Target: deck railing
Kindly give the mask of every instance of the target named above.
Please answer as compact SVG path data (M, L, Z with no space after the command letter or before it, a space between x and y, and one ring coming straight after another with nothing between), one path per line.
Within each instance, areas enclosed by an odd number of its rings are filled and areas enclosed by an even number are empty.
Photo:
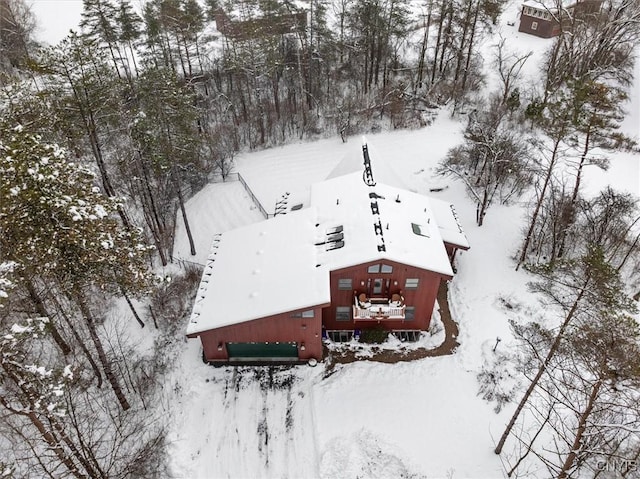
M364 307L356 297L353 307L353 318L356 320L369 320L392 319L405 319L405 304L399 305L395 302L377 303L367 303Z

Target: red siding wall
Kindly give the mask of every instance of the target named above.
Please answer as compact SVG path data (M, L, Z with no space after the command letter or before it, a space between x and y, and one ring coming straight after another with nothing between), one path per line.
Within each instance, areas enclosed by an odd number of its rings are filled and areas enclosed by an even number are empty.
M451 279L450 277L387 260L380 260L331 272L330 279L332 301L330 305L324 305L314 308L314 318L296 318L291 316L293 312L289 312L207 331L190 337L200 336L203 347L205 359L209 361L224 361L229 359L226 347L227 342L243 343L248 342L294 342L298 344L299 359L304 360L312 358L322 360L322 329L339 330L369 329L381 326L389 330L428 330L441 280ZM404 297L405 305L415 307L415 318L411 320L364 320L336 321L336 306L352 307L354 303L354 294L364 293L371 297L377 296L390 298L392 294L399 293ZM368 273L368 266L382 264L392 266L394 270L390 273ZM419 286L416 290L405 289L406 278L418 278ZM352 279L352 289L344 290L338 289L339 279ZM376 278L383 279L383 292L375 295L372 290ZM300 349L301 342L305 344L305 351Z
M520 23L518 31L530 34L543 38L549 38L558 35L560 32L560 25L554 20L547 20L529 16L523 13L521 15ZM537 21L537 28L532 30L532 24Z
M448 280L452 278L403 264L385 260L380 260L369 263L334 271L330 273L332 305L323 310L323 325L328 330L334 330L367 329L382 326L390 330L401 329L414 329L427 330L429 326L439 286L442 279ZM354 306L354 292L358 294L363 292L369 296L374 296L371 290L375 278L383 278L385 289L388 281L389 287L382 296L388 297L392 294L401 293L405 300L405 305L415 307L415 320L382 320L336 321L336 306ZM368 273L368 266L376 264L385 264L393 267L392 273ZM419 278L419 286L417 290L405 290L405 282L407 278ZM338 279L352 279L352 290L338 290Z
M549 38L560 34L561 28L559 22L554 19L537 18L525 13L526 4L522 6L519 31L535 35L544 38ZM562 21L568 25L571 21L568 16L585 19L585 17L590 16L596 17L601 8L602 0L578 0L575 4L567 7L568 13L562 12ZM534 22L537 22L536 30L531 27Z
M297 318L291 317L291 313L280 314L207 331L199 334L204 350L205 359L209 361L222 360L227 360L228 356L225 344L227 342L288 342L305 343L305 351L298 349L299 358L303 360L314 358L318 360L322 359L322 308L318 307L314 309L314 318ZM222 350L217 349L221 343Z

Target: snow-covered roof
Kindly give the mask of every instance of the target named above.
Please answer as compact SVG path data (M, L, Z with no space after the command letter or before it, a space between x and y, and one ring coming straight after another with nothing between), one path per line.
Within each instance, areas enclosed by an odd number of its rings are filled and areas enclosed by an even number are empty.
M442 238L445 242L465 250L470 248L469 244L463 229L459 221L453 204L449 202L434 198L430 198L431 206Z
M561 0L560 4L558 1L540 0L526 0L522 2L522 6L526 6L534 8L541 11L557 12L560 5L560 8L566 9L574 7L578 2L575 0Z
M319 252L319 262L331 270L335 270L381 259L387 259L449 276L454 276L429 199L422 195L381 183L369 187L362 179L362 173L357 172L313 184L311 194L311 205L317 209L320 232L342 225L345 244L339 248Z
M188 335L294 310L307 309L330 302L329 275L325 268L317 266L317 248L315 244L317 216L315 208L308 208L292 214L279 216L227 232L215 238L205 269L187 330Z
M404 189L408 189L404 181L401 179L382 155L377 154L375 147L368 146L371 168L373 172L375 180L390 186ZM331 179L357 172L362 176L363 170L363 151L357 148L352 148L343 158L329 174L327 179Z

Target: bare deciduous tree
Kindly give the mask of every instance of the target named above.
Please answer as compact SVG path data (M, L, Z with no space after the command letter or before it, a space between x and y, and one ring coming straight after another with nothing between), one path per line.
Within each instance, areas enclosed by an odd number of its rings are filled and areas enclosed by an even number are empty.
M476 218L478 226L482 226L486 213L497 193L505 203L514 195L519 195L530 183L528 146L514 125L507 121L505 108L498 97L494 97L486 110L477 111L471 115L465 133L465 143L449 151L446 158L439 167L439 173L455 177L462 180L470 197L476 202L477 208Z

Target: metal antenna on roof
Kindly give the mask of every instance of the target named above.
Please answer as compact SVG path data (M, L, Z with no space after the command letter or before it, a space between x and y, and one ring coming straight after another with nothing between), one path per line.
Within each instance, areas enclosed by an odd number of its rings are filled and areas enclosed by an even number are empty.
M368 149L365 138L363 136L363 146L362 146L364 161L364 165L363 180L365 184L372 187L376 185L373 175L371 165Z

